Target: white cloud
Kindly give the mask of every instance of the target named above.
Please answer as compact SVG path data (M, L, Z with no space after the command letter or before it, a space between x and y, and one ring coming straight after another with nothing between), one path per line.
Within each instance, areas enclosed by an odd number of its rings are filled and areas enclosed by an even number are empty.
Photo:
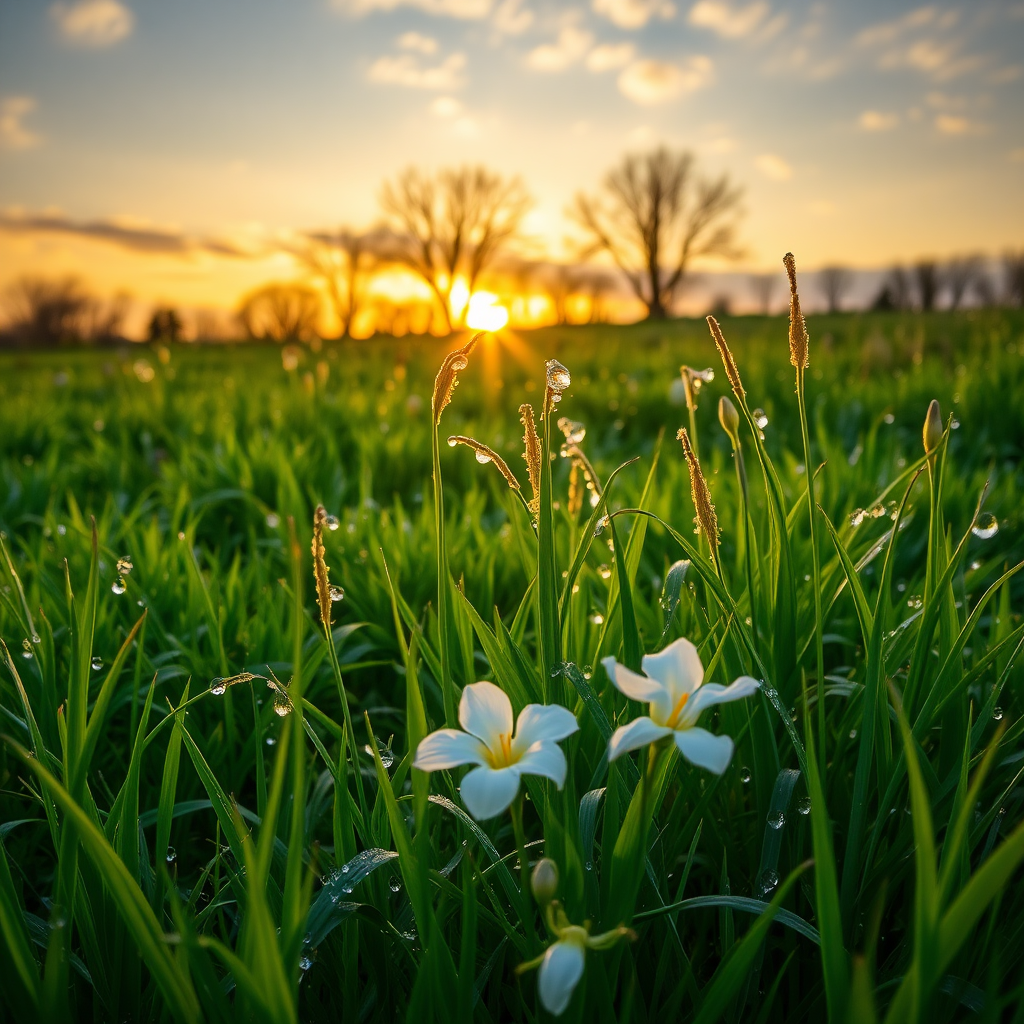
M24 118L35 109L37 104L34 98L26 96L11 96L0 100L0 145L7 149L22 150L33 148L41 143L41 138L23 125Z
M794 174L791 167L781 156L766 153L755 157L754 166L764 175L771 180L780 182L790 180Z
M396 41L397 46L401 49L430 55L438 51L437 40L414 31L409 31L400 36Z
M552 44L542 44L530 52L527 57L527 63L532 69L548 72L555 72L563 70L579 60L587 53L593 41L593 35L587 31L574 26L566 26L560 31L556 42Z
M623 95L641 105L654 105L697 90L709 83L713 73L713 64L709 57L698 55L690 58L682 65L651 59L645 59L634 62L623 70L618 77L618 86Z
M898 114L871 110L866 110L858 117L858 124L865 131L877 132L890 130L898 125L900 119Z
M466 56L462 53L455 53L448 57L439 65L432 67L421 67L417 57L410 54L403 54L397 57L382 56L369 68L368 77L373 82L401 85L414 88L448 90L458 89L465 83L460 73L466 67Z
M503 0L495 12L494 24L499 32L508 35L518 35L525 31L534 22L534 15L533 11L522 6L521 0Z
M741 7L735 7L726 0L700 0L690 9L688 20L691 25L711 30L723 38L733 39L748 36L760 26L770 12L769 4L763 0L758 0Z
M592 0L593 11L607 18L620 28L631 29L641 28L654 16L667 20L675 15L675 5L668 0Z
M598 73L622 67L629 63L633 58L635 51L633 44L625 42L618 44L602 44L594 48L588 55L586 59L586 66L590 71Z
M113 45L128 37L134 29L134 13L116 0L80 0L72 5L61 3L56 4L50 9L51 16L67 40L76 45L100 48Z
M332 6L350 15L359 16L378 11L389 12L401 7L411 7L432 15L445 16L469 20L479 20L488 16L493 6L492 0L332 0Z
M856 40L860 45L873 47L890 44L903 34L909 30L923 27L932 23L936 20L937 12L936 8L931 6L925 6L910 12L899 19L870 26L859 33Z
M955 136L979 134L984 132L984 126L965 117L951 114L940 114L935 117L935 127L941 134Z
M433 100L429 108L431 113L435 116L445 119L449 119L458 116L463 110L463 104L455 98L448 96L440 96Z

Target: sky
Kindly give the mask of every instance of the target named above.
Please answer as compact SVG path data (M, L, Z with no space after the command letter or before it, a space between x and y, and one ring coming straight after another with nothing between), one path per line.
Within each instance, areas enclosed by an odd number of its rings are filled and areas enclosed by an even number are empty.
M342 225L363 228L380 221L379 186L411 164L431 169L473 162L522 177L535 202L524 227L531 249L559 259L571 252L575 228L565 212L577 190L592 191L622 155L663 144L693 150L706 174L726 172L744 188L741 269L775 269L787 249L807 268L838 262L858 267L1024 246L1024 2L1001 0L919 6L882 0L812 3L784 0L592 0L575 4L526 0L21 0L0 5L0 290L23 273L78 273L101 293L126 288L143 300L230 307L256 283L297 273L275 243L292 233Z

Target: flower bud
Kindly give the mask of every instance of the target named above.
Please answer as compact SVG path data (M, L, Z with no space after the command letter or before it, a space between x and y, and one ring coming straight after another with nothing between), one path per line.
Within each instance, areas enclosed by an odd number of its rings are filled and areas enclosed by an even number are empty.
M728 397L723 395L719 402L718 413L721 426L730 438L734 450L739 446L739 438L738 434L739 424L739 417L736 407Z
M531 886L532 892L538 904L543 907L551 903L557 893L559 882L559 873L557 865L552 859L544 857L537 862L532 872L531 879Z
M934 398L929 405L923 428L923 445L926 454L930 455L940 444L944 431L939 403Z

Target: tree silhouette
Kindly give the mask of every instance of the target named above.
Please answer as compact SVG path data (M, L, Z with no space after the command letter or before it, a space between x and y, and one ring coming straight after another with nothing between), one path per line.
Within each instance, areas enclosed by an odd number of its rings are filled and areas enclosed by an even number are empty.
M248 337L254 339L269 339L280 342L287 341L310 341L315 335L321 311L321 299L316 290L306 285L291 283L273 283L264 286L249 294L243 301L239 309L239 319Z
M453 310L452 293L457 277L461 276L471 296L482 272L491 264L498 253L514 237L531 202L519 178L507 179L480 166L443 170L431 177L412 167L403 172L395 182L385 182L380 195L381 206L401 233L392 256L422 278L437 298L449 331L460 325L467 309Z
M947 264L944 273L944 277L949 290L950 300L950 308L958 309L962 304L970 290L975 287L984 272L982 256L975 254L952 258Z
M12 333L25 339L51 345L67 341L81 340L85 334L85 320L93 300L85 290L79 278L70 275L57 279L26 275L13 282L6 291L4 304L7 308Z
M628 155L605 176L600 197L578 194L570 213L587 233L590 241L583 253L607 252L627 278L636 295L647 307L649 320L665 318L693 260L702 256L739 256L734 237L741 192L725 175L710 180L696 175L693 154L660 148L650 153Z
M154 310L148 326L148 337L151 342L176 342L181 340L183 328L181 317L175 309L170 307L161 307Z
M834 265L823 268L819 274L819 282L827 304L828 313L836 313L841 311L842 303L853 282L852 275L848 269L841 266Z
M926 312L934 310L941 285L938 263L932 260L921 260L914 265L914 277L916 281L918 298L921 310Z
M759 312L765 316L769 315L771 310L771 303L776 284L778 280L778 275L770 273L751 275L750 281L757 303Z

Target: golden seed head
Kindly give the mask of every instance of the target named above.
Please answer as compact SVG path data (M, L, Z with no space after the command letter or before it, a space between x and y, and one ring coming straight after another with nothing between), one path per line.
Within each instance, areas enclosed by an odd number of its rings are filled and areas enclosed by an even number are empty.
M725 340L720 327L715 317L709 315L707 319L711 332L723 363L726 375L735 394L742 400L745 396L745 391L732 354Z
M725 395L720 397L718 412L719 420L723 429L730 438L734 450L740 446L739 433L739 415L734 403Z
M809 341L804 317L802 313L797 287L795 259L792 253L787 253L783 260L789 280L791 294L790 305L790 325L789 330L790 360L792 365L798 369L803 369L808 366L809 358Z
M453 391L458 383L458 373L467 367L469 355L484 332L479 332L464 346L449 353L445 358L435 379L432 401L433 422L435 427L439 424L442 412L451 400Z
M533 496L529 505L535 516L539 511L541 456L541 449L536 427L533 408L530 404L525 403L520 406L520 418L524 428L524 453L523 457L527 464L530 482Z
M323 529L327 519L327 514L323 505L318 505L314 514L314 524L312 544L312 552L314 567L314 574L322 624L329 630L332 623L331 616L331 599L329 578L328 574L329 568L325 561L325 548L323 542Z
M698 531L706 536L714 548L718 545L718 530L717 517L708 486L697 457L693 450L686 428L680 428L676 438L681 441L684 455L687 461L690 475L692 501L695 508Z
M472 449L476 453L477 461L482 464L493 463L505 479L510 488L518 490L520 485L508 466L500 455L488 446L471 437L460 435L450 435L447 440L449 446L464 445Z
M931 455L941 442L944 431L939 401L933 399L928 408L923 428L923 442L925 453Z

